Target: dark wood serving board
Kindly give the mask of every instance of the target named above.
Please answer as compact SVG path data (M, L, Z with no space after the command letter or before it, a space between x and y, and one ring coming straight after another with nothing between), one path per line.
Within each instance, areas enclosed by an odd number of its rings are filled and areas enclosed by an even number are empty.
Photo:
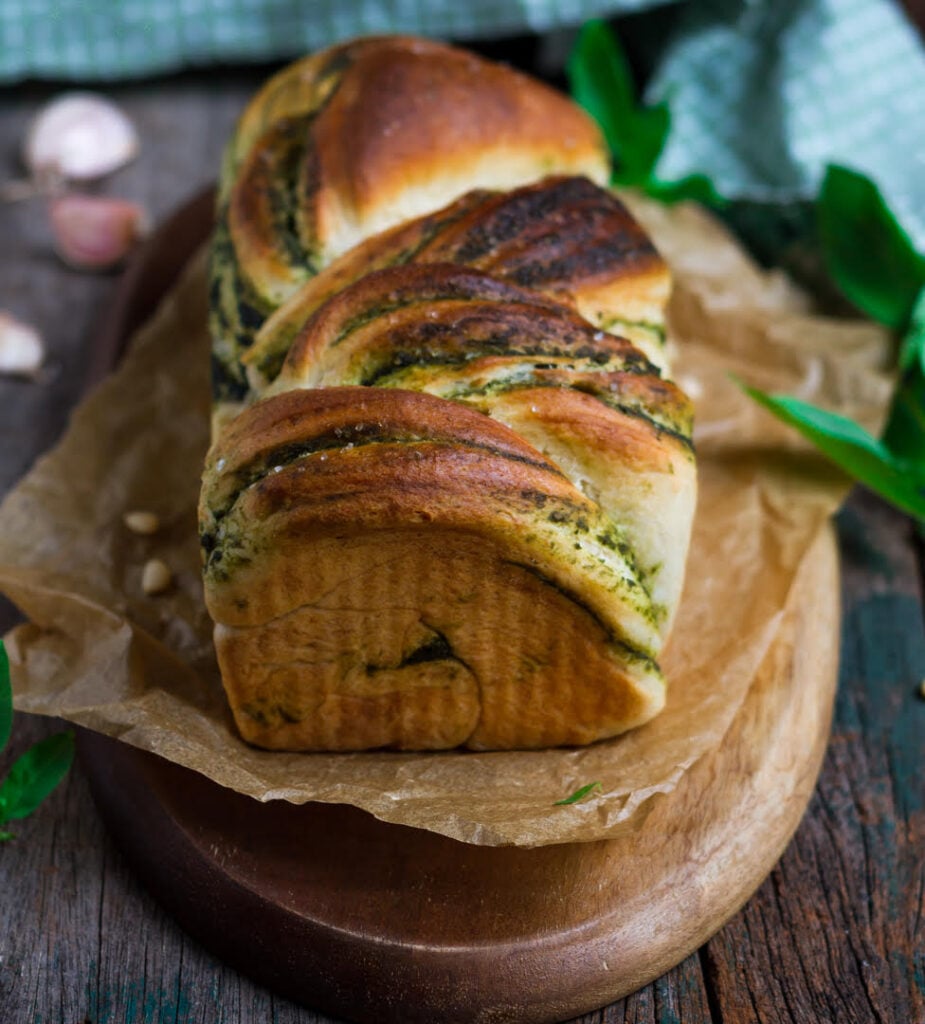
M465 1021L559 1021L611 1002L657 977L703 943L744 903L770 871L797 826L814 787L827 739L836 678L839 618L837 554L829 531L819 537L800 572L788 613L753 686L720 747L697 763L630 838L532 849L473 847L432 833L383 823L351 806L260 804L164 760L95 734L82 733L79 747L100 811L139 876L185 928L226 961L290 998L337 1016L366 1022ZM210 226L212 194L194 199L154 235L126 273L93 369L96 378L114 366L129 334L154 309Z

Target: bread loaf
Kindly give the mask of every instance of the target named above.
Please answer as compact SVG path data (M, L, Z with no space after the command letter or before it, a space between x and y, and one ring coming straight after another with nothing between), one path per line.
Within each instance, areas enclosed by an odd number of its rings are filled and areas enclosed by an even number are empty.
M661 257L621 203L603 188L608 166L599 132L580 110L545 86L456 49L415 39L382 37L345 44L286 68L259 93L242 118L223 167L212 256L212 305L216 414L199 507L205 586L223 681L238 728L247 741L276 750L511 748L587 743L648 721L664 705L665 684L657 664L680 596L696 488L689 401L668 376L663 312L671 281Z

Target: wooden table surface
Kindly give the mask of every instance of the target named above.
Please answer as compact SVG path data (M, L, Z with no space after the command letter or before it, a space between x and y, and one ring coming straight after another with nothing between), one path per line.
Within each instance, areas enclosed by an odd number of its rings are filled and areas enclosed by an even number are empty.
M698 952L643 990L580 1021L613 1024L805 1024L809 1022L925 1024L925 702L917 693L925 671L922 551L909 522L865 494L855 493L837 519L843 570L843 660L832 738L817 789L801 827L777 867L746 907ZM102 827L81 772L76 769L36 814L16 826L17 840L0 848L0 1024L105 1024L111 1022L324 1024L329 1019L281 999L225 966L183 933L136 882ZM55 258L41 202L0 205L0 306L42 329L50 357L38 383L0 379L0 493L5 492L60 435L81 392L95 332L113 292L115 277L68 270ZM201 73L109 90L132 116L142 136L142 157L107 181L104 191L143 202L156 222L215 175L221 149L237 113L266 70ZM54 89L31 87L7 91L0 112L0 181L22 174L16 154L29 117ZM18 715L10 747L0 758L0 772L30 743L56 729L55 723ZM0 628L16 622L12 608L0 606Z

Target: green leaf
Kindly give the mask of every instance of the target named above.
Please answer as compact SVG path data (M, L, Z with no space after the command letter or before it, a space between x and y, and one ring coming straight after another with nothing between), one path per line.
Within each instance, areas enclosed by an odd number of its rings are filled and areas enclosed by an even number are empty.
M914 304L906 331L901 342L898 360L900 370L904 372L909 371L917 362L921 373L925 376L925 286L919 292Z
M15 838L15 834L11 832L5 831L0 831L0 842L7 842Z
M638 104L629 62L616 36L605 22L593 19L582 26L567 64L567 72L573 98L596 120L602 131L614 162L612 184L640 187L655 198L670 203L690 198L718 208L724 201L705 175L695 174L676 182L659 181L653 172L667 140L672 122L668 102L647 106Z
M13 713L12 700L12 692L9 660L4 643L0 639L0 750L4 749L8 742L11 730Z
M613 183L644 186L651 179L656 164L666 142L670 126L670 112L666 102L654 106L637 108L625 127L620 164L613 176Z
M60 782L72 763L74 752L74 733L69 731L53 735L35 744L15 761L0 789L0 823L25 817L32 813Z
M627 185L641 185L648 179L664 146L670 126L670 113L666 102L650 107L642 107L637 104L632 75L628 62L616 36L605 22L593 19L582 26L566 67L573 98L598 122L616 164L613 181Z
M710 179L705 174L693 174L674 182L667 182L652 178L646 183L645 190L650 196L667 204L672 204L680 201L691 200L699 202L703 205L719 209L727 206L727 200L718 192Z
M903 376L894 397L883 439L883 444L895 460L904 462L915 469L918 476L925 477L925 378L919 365L915 363Z
M555 802L553 806L571 805L580 801L595 789L601 788L601 782L596 781L581 787L565 798Z
M900 345L899 358L901 377L893 401L883 437L883 443L895 458L901 459L918 467L920 475L925 475L925 288L920 293L912 312L909 325Z
M636 107L632 79L626 58L614 35L605 22L593 19L582 26L568 60L566 70L573 97L597 122L611 151L617 159L623 160L622 147L626 125L633 118Z
M780 419L796 429L845 472L902 510L918 518L925 518L925 474L922 466L911 464L893 454L887 447L850 419L790 397L772 396L738 382L745 392Z
M887 206L875 184L863 175L844 167L830 165L827 169L818 200L818 220L821 244L829 272L846 297L869 316L894 329L904 329L917 297L925 281L925 263Z

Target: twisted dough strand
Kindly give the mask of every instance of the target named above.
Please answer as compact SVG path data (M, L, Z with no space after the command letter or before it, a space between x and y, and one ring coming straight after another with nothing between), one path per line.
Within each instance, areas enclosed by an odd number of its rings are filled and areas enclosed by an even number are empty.
M652 244L619 201L576 170L602 181L602 144L580 111L537 83L438 44L386 39L358 41L299 62L272 81L247 110L226 158L213 254L213 324L217 413L200 506L206 592L224 684L240 731L249 741L275 749L443 748L459 745L488 749L590 742L645 722L664 704L665 688L657 663L680 596L696 486L688 399L666 376L664 313L670 275Z

